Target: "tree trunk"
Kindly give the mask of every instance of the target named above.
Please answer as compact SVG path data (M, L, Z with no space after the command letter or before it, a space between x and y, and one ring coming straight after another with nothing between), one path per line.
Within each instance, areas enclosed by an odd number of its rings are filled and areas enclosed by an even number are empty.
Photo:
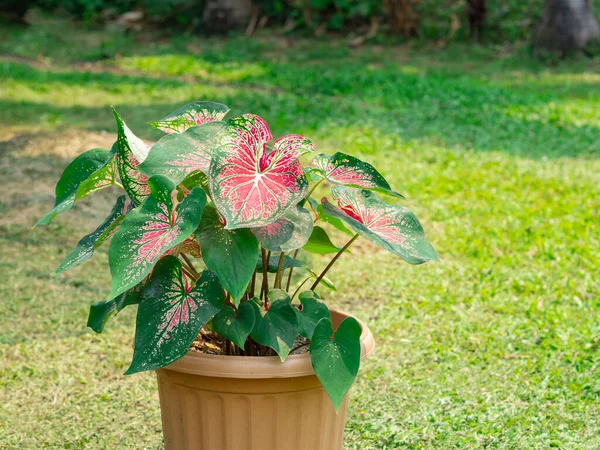
M559 52L563 56L568 53L580 51L591 41L600 37L600 28L593 14L592 0L546 0L543 15L534 35L534 47L536 52L543 51Z

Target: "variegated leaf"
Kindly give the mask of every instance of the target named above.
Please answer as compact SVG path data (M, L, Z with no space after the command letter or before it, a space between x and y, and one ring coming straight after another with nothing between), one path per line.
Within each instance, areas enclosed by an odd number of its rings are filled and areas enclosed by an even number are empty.
M307 192L308 181L298 160L299 156L312 149L307 140L300 140L297 136L281 138L271 152L266 145L272 138L271 132L263 119L252 114L231 119L227 123L227 127L221 135L212 155L211 165L208 173L211 197L226 222L226 228L230 229L250 227L255 228L269 225L281 217L303 199Z
M55 273L58 274L67 270L91 258L95 249L97 248L115 232L128 210L128 205L126 201L126 196L123 195L118 198L109 215L95 231L85 236L79 241L77 245L62 261Z
M118 135L116 144L117 156L117 165L121 182L126 192L136 205L140 204L150 193L148 185L148 177L138 170L138 165L145 160L148 155L150 147L132 133L115 109L113 110L117 125Z
M355 232L400 257L411 264L420 264L430 260L438 260L436 252L427 240L422 227L415 215L405 207L387 204L371 191L338 186L332 188L332 196L338 203L339 209L323 198L322 203L322 209L327 215L341 219Z
M252 231L265 249L274 252L288 252L302 247L308 240L311 235L314 224L313 220L308 210L299 205L295 208L290 209L281 217L273 223L266 226L252 229Z
M166 177L152 176L148 182L151 193L140 206L129 213L123 221L112 241L109 250L109 263L112 275L112 289L111 296L114 297L140 282L150 271L158 259L166 252L186 240L198 226L203 209L206 203L206 195L201 188L195 188L179 204L174 183Z
M175 133L163 137L153 146L144 162L139 166L139 170L148 175L166 175L177 183L181 182L188 175L195 171L208 172L212 154L219 136L225 128L225 122L210 122L199 126L195 126L182 133Z
M208 122L221 121L229 111L229 108L223 104L207 101L197 101L186 105L158 121L148 123L153 127L162 131L168 134L175 133L181 133L192 127L201 125Z
M403 197L402 195L392 190L389 184L384 178L373 166L350 155L338 152L331 156L324 154L320 154L315 157L312 162L313 167L312 173L321 177L333 184L342 185L371 190L398 197Z
M126 374L132 374L142 371L158 369L172 363L186 354L200 330L224 305L224 297L223 290L215 273L209 270L203 272L199 280L194 283L182 272L180 261L173 256L165 256L157 264L144 289L138 309L133 360Z
M87 326L97 333L101 333L103 330L105 325L110 317L130 305L139 304L142 291L144 287L144 283L140 283L129 290L119 295L111 300L98 302L91 305L88 317Z
M76 158L65 168L57 185L55 191L56 198L54 206L51 211L38 221L35 225L47 225L58 214L70 210L76 201L98 190L111 185L114 183L114 152L104 149L92 149L80 155Z

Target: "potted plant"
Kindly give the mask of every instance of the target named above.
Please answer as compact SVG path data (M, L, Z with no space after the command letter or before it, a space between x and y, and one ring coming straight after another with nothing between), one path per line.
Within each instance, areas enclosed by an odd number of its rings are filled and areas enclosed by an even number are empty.
M55 207L37 223L47 225L56 214L69 210L75 202L98 190L114 185L124 190L106 219L91 233L81 239L56 270L58 274L90 258L99 246L111 239L108 251L112 283L110 299L91 305L88 326L100 333L109 317L130 305L138 304L133 358L126 375L154 369L157 373L166 449L287 449L341 449L345 416L345 397L359 370L360 361L374 349L373 337L365 325L351 316L328 308L316 292L318 286L333 287L325 274L359 236L383 247L413 265L438 259L415 215L403 206L387 203L379 196L400 197L373 166L343 153L316 155L304 170L298 158L314 151L312 142L299 135L287 135L274 141L265 120L253 114L224 119L229 108L213 102L195 102L150 125L167 133L152 147L135 136L115 110L118 137L111 150L95 149L83 153L67 166L57 185ZM299 259L299 251L333 255L331 261L319 275ZM333 227L349 236L342 248L333 244L324 227ZM331 187L330 199L315 200L311 195L322 181ZM305 274L295 283L292 274Z

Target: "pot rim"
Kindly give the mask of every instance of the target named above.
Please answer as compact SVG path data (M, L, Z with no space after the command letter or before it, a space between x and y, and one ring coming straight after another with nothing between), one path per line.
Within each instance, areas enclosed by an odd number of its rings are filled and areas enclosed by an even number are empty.
M315 375L309 353L288 356L285 362L281 362L279 356L260 357L254 356L213 355L194 351L189 351L185 356L160 370L165 369L195 375L222 378L251 379L278 378L288 378L310 376ZM373 353L375 344L372 333L365 323L347 313L330 308L332 318L337 316L340 322L347 317L354 317L361 326L362 332L360 337L361 349L361 362Z

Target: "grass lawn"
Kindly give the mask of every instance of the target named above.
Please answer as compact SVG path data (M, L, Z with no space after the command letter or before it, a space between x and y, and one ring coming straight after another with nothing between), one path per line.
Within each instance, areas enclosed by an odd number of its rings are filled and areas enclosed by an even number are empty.
M350 48L342 42L320 42L263 36L252 39L204 40L191 36L157 40L99 30L84 30L59 21L42 21L29 28L3 27L0 33L0 171L2 182L0 229L2 281L0 289L0 449L71 449L162 448L162 437L156 383L152 373L123 377L132 353L134 309L124 310L100 336L85 327L89 305L108 296L110 279L105 245L87 264L59 276L50 275L65 254L108 213L116 192L102 192L44 228L30 228L52 206L54 185L67 162L85 149L110 146L116 137L109 105L115 106L136 134L152 142L161 136L144 123L160 118L188 101L208 99L228 104L234 113L253 112L266 118L276 136L291 132L308 136L322 152L345 151L376 165L419 217L444 263L409 266L382 250L360 241L330 274L338 287L337 293L322 292L329 304L352 312L370 324L378 344L376 355L365 363L351 396L345 448L360 450L479 448L502 449L599 449L600 440L600 59L576 60L550 68L531 62L525 52L455 45L438 52L424 45ZM316 267L323 267L327 260L314 257Z

